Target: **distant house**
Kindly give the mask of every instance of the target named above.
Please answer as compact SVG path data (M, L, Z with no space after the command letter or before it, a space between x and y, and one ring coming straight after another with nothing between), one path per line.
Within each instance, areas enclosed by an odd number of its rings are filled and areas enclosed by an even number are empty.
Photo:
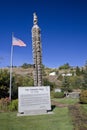
M67 73L66 76L72 76L72 73Z
M51 76L55 76L56 74L56 72L52 72L48 75Z
M66 74L63 73L62 76L64 77Z
M72 73L66 73L68 74L63 73L62 76L72 76Z
M61 89L59 88L55 88L55 90L53 91L57 92L61 92Z

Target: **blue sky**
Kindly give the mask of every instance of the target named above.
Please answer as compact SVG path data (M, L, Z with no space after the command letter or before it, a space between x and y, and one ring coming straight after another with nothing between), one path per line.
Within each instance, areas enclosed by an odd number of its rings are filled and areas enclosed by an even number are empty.
M45 66L55 68L60 66L68 62L71 66L84 66L87 59L87 0L0 0L0 67L3 67L10 66L11 45L12 43L12 32L14 32L14 36L24 41L27 45L27 47L20 47L14 46L13 59L13 65L19 66L23 64L24 63L28 63L33 64L32 51L32 42L31 31L33 24L33 14L35 11L38 17L38 24L41 29L42 50L42 61Z

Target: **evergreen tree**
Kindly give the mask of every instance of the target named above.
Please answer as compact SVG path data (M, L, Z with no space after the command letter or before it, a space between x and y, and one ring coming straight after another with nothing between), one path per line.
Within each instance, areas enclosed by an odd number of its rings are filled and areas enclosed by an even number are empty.
M67 76L65 76L62 83L62 92L63 90L66 94L67 96L67 93L71 91L69 79Z
M77 65L76 70L76 75L79 76L81 75L81 72L79 67Z

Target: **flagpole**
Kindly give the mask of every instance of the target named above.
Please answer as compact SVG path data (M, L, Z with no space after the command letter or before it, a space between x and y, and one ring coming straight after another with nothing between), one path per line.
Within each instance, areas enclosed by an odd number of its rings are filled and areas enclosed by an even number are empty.
M11 95L12 91L12 68L13 64L12 66L13 62L13 45L11 43L11 51L10 64L10 84L9 97L10 101L11 101L11 97L12 93ZM12 34L12 42L13 40L13 32Z

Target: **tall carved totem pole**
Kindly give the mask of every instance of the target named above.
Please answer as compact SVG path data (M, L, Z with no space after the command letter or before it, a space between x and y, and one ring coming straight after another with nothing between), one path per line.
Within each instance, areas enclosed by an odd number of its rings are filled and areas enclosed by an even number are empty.
M32 47L33 55L34 69L34 73L33 71L34 75L34 86L42 86L42 53L41 42L41 38L40 29L38 25L37 24L38 21L36 13L34 13L33 16L33 24L34 24L32 28Z

